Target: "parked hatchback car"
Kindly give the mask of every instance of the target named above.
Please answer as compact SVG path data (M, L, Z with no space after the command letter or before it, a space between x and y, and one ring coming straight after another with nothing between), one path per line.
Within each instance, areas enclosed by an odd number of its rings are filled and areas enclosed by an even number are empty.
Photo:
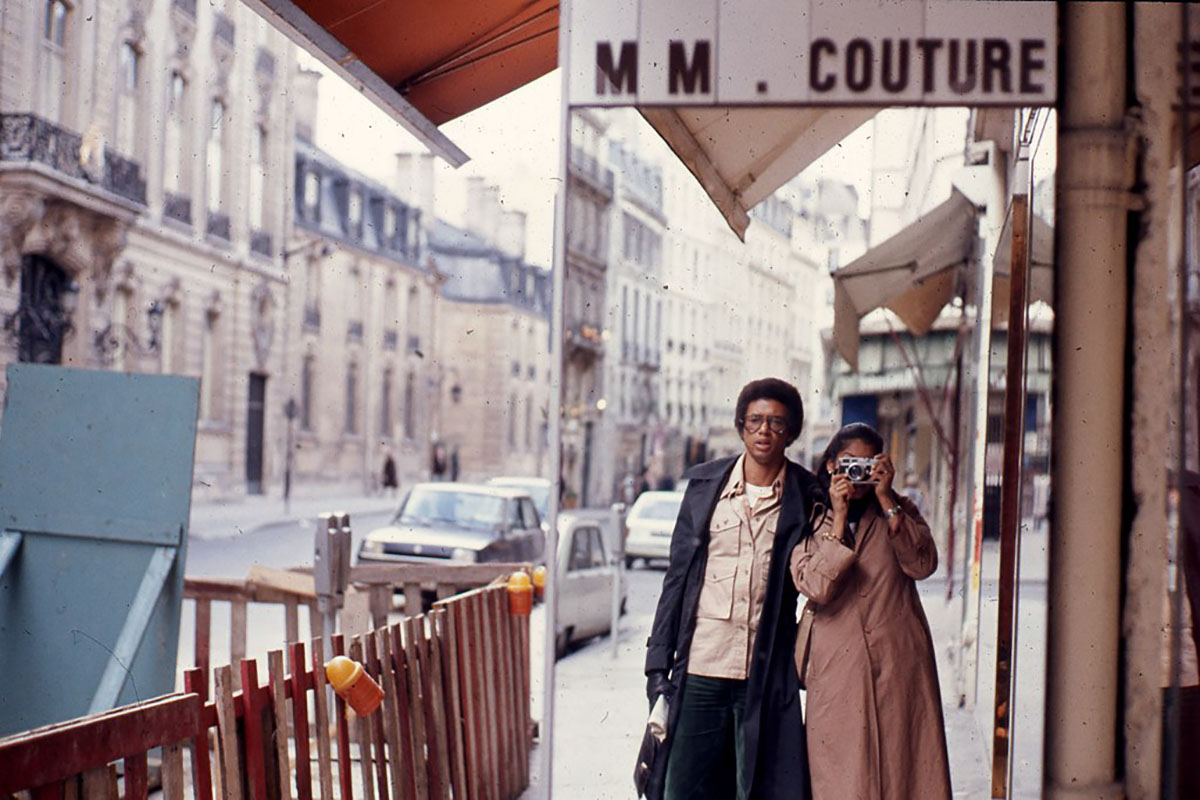
M620 612L624 613L627 589L610 546L616 534L611 530L615 523L612 513L607 510L564 510L558 517L558 558L557 565L559 593L555 654L561 658L573 642L610 632L612 617L612 595L614 582L620 580Z
M461 483L423 483L415 485L406 493L394 518L388 526L370 531L363 540L358 556L360 561L453 562L537 562L542 559L545 538L534 503L526 492L516 489Z
M547 518L548 512L548 506L552 483L548 478L536 477L497 476L487 480L488 485L520 489L528 493L535 505L543 523Z
M671 537L684 495L683 491L646 491L637 497L630 509L626 519L628 533L625 544L625 565L631 568L635 559L641 558L645 561L669 558Z

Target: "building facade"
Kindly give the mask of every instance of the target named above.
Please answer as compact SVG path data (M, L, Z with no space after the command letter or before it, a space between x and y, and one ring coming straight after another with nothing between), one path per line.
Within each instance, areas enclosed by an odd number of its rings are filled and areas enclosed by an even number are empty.
M5 4L0 18L4 80L0 84L0 193L4 217L0 238L4 274L0 294L6 334L0 338L0 362L36 361L90 368L191 375L201 378L200 414L194 483L198 498L260 492L282 473L284 430L275 411L283 406L286 277L280 252L287 211L280 186L290 186L292 44L239 3L151 2L69 3L64 0L17 0Z

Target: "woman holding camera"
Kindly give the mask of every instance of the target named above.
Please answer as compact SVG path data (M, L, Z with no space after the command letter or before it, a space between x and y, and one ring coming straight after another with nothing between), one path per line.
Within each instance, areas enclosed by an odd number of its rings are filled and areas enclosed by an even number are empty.
M940 693L932 639L915 584L935 572L938 557L929 527L912 502L892 491L894 468L877 430L860 422L842 428L832 439L818 466L817 477L827 488L831 507L818 514L809 535L794 548L789 566L797 589L810 600L797 644L797 666L807 690L807 747L814 800L937 800L952 797Z

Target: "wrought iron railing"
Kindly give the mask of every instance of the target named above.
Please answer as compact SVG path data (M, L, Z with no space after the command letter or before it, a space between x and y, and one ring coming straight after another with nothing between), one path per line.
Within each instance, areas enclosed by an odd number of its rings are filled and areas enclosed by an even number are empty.
M81 155L83 136L35 115L26 113L0 113L0 161L18 162L25 161L41 164L68 178L96 185L113 194L141 205L146 204L146 181L142 178L140 164L108 150L104 151L103 164L90 167L85 153Z

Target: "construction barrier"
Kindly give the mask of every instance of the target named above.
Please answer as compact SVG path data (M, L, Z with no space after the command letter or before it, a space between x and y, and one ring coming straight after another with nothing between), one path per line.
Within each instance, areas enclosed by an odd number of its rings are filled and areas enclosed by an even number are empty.
M35 800L75 800L79 798L145 800L151 787L150 752L161 747L161 784L165 800L346 800L457 799L510 800L529 785L529 757L534 728L530 714L529 617L510 614L505 584L498 583L438 601L431 611L353 637L331 636L332 652L326 653L321 638L290 644L287 651L273 650L267 656L267 680L261 684L255 659L214 669L211 698L208 677L199 666L185 672L184 692L0 739L0 799L28 790ZM333 655L347 655L361 663L385 691L384 701L374 713L358 718L328 689L323 664Z

